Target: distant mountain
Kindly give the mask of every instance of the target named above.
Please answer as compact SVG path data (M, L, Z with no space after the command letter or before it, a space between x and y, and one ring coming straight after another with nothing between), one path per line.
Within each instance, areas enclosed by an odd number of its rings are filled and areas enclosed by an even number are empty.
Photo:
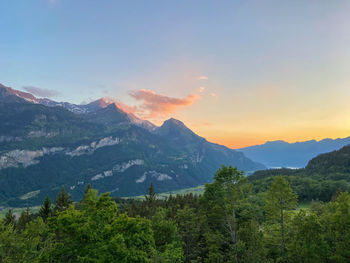
M261 163L270 168L279 167L291 167L296 168L305 167L308 161L320 154L340 149L342 147L350 144L350 137L340 139L324 139L320 141L312 140L303 142L289 143L282 141L271 141L261 145L257 145L239 149L236 150L243 152L248 158Z
M42 99L38 99L1 85L0 94L0 205L22 206L39 204L47 195L54 197L63 184L75 200L80 199L88 183L102 192L110 192L114 196L131 196L145 194L150 183L154 184L157 191L162 192L195 186L211 181L214 173L222 164L235 166L248 172L265 168L264 166L249 159L241 153L223 146L211 143L194 133L180 121L173 119L167 120L159 128L124 111L116 105L101 100L85 105L76 105L77 107L84 106L86 110L78 113L73 110L68 110L67 104L45 106ZM52 103L45 99L46 103Z
M255 173L247 178L253 185L253 191L257 192L264 191L269 187L274 176L282 175L286 177L295 191L297 192L299 201L304 202L304 201L308 202L314 200L330 201L339 189L343 191L350 191L350 145L328 153L321 154L310 160L305 168L295 169L285 169L287 168L262 170L254 172Z

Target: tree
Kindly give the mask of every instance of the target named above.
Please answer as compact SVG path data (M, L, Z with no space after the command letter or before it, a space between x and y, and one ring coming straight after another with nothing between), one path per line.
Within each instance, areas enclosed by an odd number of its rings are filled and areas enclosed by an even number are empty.
M147 213L147 217L148 219L152 219L153 216L156 211L157 199L156 192L155 192L153 184L151 183L149 188L148 189L148 195L145 195Z
M284 219L284 212L287 210L295 209L297 202L297 195L293 191L290 186L287 180L281 176L276 176L274 180L269 188L267 192L266 199L265 210L267 214L268 219L275 220L280 223L281 243L281 252L283 260L285 260L285 242Z
M26 209L22 211L17 223L16 229L20 231L24 230L26 226L26 224L30 222L32 219L32 215L28 207Z
M12 209L9 209L6 214L5 216L4 223L6 225L12 225L14 228L16 224L16 218L12 211Z
M179 233L181 236L184 244L185 260L186 263L189 263L197 259L200 255L201 235L201 229L202 219L198 212L197 214L195 210L187 205L182 209L177 210L176 218L178 226Z
M350 244L350 194L345 192L340 193L336 201L336 210L334 214L332 214L331 221L332 227L332 231L335 237L335 252L333 258L338 262L349 262L350 258L350 248L349 250Z
M296 263L301 262L310 263L327 262L327 258L329 255L330 250L328 245L325 239L325 227L321 224L320 220L317 215L309 211L307 212L302 209L292 218L289 228L289 242L287 242L288 262L294 262Z
M158 252L155 258L156 261L167 263L178 263L183 262L183 254L181 238L178 233L178 230L176 224L173 220L166 218L166 210L163 208L158 208L152 219L152 229L154 234L154 238L157 251Z
M90 184L88 184L84 191L84 194L81 200L77 205L76 203L76 208L79 209L81 209L81 205L82 206L85 204L87 196L89 192L89 191L93 190Z
M39 215L43 220L46 224L48 218L50 217L52 213L51 202L49 197L47 195L39 211Z
M224 231L229 234L233 248L234 261L238 263L237 236L237 211L243 195L242 186L246 181L243 171L239 171L236 167L231 166L227 167L223 165L216 173L214 177L214 183L205 185L205 190L203 198L205 204L211 211L209 220L215 225L212 229L218 229L218 226L224 225ZM215 238L212 236L211 240L222 240L222 238ZM221 217L225 221L221 223ZM223 217L218 216L223 213Z
M155 251L155 246L150 221L141 217L131 218L124 214L117 216L117 204L110 198L109 193L103 194L99 196L96 190L90 188L85 195L85 201L79 211L72 206L55 216L50 218L47 225L50 229L50 236L53 235L56 242L50 247L43 252L42 262L113 262L144 263L149 262Z
M72 202L70 199L70 196L66 191L64 187L62 187L61 191L58 195L55 201L55 211L61 212L62 211L66 210Z

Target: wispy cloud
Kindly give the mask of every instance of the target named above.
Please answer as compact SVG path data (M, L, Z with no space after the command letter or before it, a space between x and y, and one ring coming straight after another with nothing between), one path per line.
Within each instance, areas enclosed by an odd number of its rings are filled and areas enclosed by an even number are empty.
M106 102L108 104L116 104L119 108L128 113L132 113L133 114L137 112L138 110L137 106L131 106L124 103L119 100L114 99L109 97L103 97L104 102Z
M204 75L200 76L199 75L198 80L208 80L208 77Z
M205 89L206 88L202 86L199 88L199 92L202 93L203 93Z
M60 95L60 92L54 90L42 88L37 87L33 86L24 86L23 89L36 96L40 97L44 97L48 98L53 97Z
M151 90L140 89L142 90L133 91L129 92L129 95L138 101L142 101L141 105L137 107L136 113L145 117L153 118L167 115L175 112L178 108L192 105L196 101L201 97L196 94L191 94L184 98L179 98L169 97L164 95L158 94Z

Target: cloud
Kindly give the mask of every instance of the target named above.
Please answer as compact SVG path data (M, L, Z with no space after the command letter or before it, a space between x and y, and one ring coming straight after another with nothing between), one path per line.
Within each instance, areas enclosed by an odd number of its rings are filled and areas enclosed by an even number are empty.
M108 104L115 104L121 109L127 113L131 113L133 114L137 112L138 110L139 109L135 106L130 106L118 100L108 97L103 97L104 102Z
M33 86L24 86L23 89L32 94L39 97L44 97L48 98L53 97L60 95L60 92L53 90L41 88Z
M138 106L135 113L136 113L145 117L153 118L155 117L164 116L175 112L177 108L189 106L191 105L201 97L196 94L191 94L184 98L175 98L162 95L158 94L151 90L140 89L142 90L133 91L129 92L129 95L138 101L142 101L142 105Z
M208 77L204 75L200 76L199 75L198 80L208 80Z
M206 87L201 86L199 89L200 94L201 93L204 92L205 88Z

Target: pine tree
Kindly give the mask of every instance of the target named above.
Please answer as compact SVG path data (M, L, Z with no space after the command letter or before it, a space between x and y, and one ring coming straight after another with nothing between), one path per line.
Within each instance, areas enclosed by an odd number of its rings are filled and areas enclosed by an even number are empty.
M13 213L12 209L9 209L6 214L4 220L4 224L7 225L13 225L15 228L16 222L16 218L14 214Z
M61 212L62 211L66 210L72 202L70 199L70 196L66 191L64 187L62 187L62 189L60 193L58 195L55 201L55 211Z
M151 219L155 213L157 204L157 199L156 192L155 192L153 184L151 183L149 188L148 189L148 195L145 196L147 209L148 213L147 214L147 218Z
M39 216L42 217L43 221L46 223L48 218L50 217L52 213L51 202L49 197L47 196L44 201L44 202L41 207L39 211Z
M29 223L32 219L32 215L28 207L26 209L22 211L17 223L16 228L16 229L20 231L24 230L28 222Z

